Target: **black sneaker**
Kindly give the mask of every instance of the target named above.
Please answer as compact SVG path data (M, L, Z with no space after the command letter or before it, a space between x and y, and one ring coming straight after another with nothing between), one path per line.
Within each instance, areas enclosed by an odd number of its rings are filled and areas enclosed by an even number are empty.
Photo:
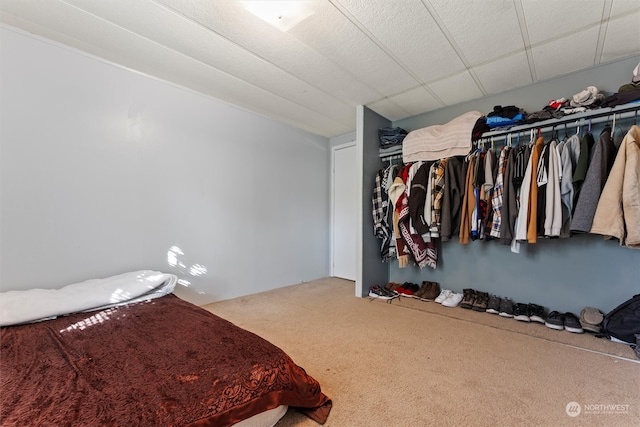
M486 312L488 313L495 314L499 314L500 310L500 306L501 300L498 296L494 295L490 295L488 300Z
M461 302L460 303L460 307L468 309L471 309L475 300L476 295L476 291L472 289L468 288L467 289L463 289L463 298Z
M473 303L472 308L473 310L482 312L486 311L488 305L489 295L487 292L477 291L476 293L476 297Z
M559 330L564 330L564 316L557 311L553 311L549 313L544 324L548 327L552 329Z
M523 303L516 303L513 311L514 319L521 321L528 322L530 322L530 319L528 315L528 305Z
M564 329L570 332L577 333L583 333L584 331L582 327L577 316L572 313L568 312L564 314Z
M513 303L510 299L506 298L502 298L500 304L500 310L499 315L503 317L513 317Z
M531 321L532 321L544 324L545 323L544 316L544 307L541 306L536 304L530 303L528 305L528 315Z

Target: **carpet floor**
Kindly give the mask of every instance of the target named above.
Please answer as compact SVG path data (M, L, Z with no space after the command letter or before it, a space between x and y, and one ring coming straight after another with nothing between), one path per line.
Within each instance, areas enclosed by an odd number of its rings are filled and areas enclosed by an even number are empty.
M540 324L531 324L465 309L444 307L438 304L404 297L391 302L354 297L354 282L333 278L327 278L206 305L209 311L261 336L283 349L311 375L320 382L323 392L333 400L333 408L325 425L334 427L447 426L633 426L640 418L640 362L628 346L589 335L552 330ZM290 408L277 427L310 427L318 424Z

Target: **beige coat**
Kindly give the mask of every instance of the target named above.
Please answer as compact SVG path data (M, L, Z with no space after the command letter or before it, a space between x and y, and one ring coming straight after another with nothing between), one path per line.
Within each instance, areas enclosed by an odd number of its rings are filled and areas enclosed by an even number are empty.
M606 239L615 238L619 239L621 245L640 250L640 130L639 126L633 126L626 135L616 156L614 164L607 179L598 203L591 229L591 233L604 235Z

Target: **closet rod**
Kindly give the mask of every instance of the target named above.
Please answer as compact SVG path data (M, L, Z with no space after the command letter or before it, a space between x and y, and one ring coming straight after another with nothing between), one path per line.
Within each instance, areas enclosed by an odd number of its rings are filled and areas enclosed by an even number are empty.
M637 111L640 110L640 103L636 102L635 103L619 105L619 106L603 108L592 110L582 113L571 114L558 119L550 119L523 125L514 126L510 128L487 132L483 133L480 139L522 132L540 128L542 132L546 132L551 131L555 126L556 130L561 125L574 126L579 125L583 125L591 120L591 123L599 123L608 121L610 116L617 115L616 120L625 119L635 117Z

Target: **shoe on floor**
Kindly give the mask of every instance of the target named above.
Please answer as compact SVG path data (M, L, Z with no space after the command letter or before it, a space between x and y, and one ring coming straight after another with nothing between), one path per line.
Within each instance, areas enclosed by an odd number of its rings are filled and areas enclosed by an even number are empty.
M438 282L429 282L430 285L427 287L426 291L422 294L421 298L424 299L429 300L433 300L438 296L439 296L441 290Z
M406 282L397 288L393 290L400 294L402 294L410 296L414 295L414 293L418 291L420 287L416 284L410 283L411 282Z
M544 316L544 307L541 306L536 304L530 303L528 305L528 315L531 321L536 322L543 324L545 323Z
M580 323L583 329L590 332L599 333L601 332L601 324L604 318L604 314L598 309L593 307L586 307L582 309L580 316Z
M513 303L510 299L506 298L502 298L504 299L501 299L499 315L503 317L509 317L509 318L513 317Z
M570 332L575 333L583 333L584 331L582 327L577 316L572 313L568 312L564 314L564 329Z
M481 291L477 291L475 299L472 305L473 310L482 312L486 311L488 303L489 298L489 294L486 292Z
M513 314L513 319L526 322L530 322L530 318L528 315L528 304L520 303L516 303L514 307Z
M394 282L390 282L384 287L387 289L391 291L395 290L396 289L402 285L399 283Z
M415 292L413 296L420 298L425 292L430 285L430 282L424 281L423 280L422 284L417 292Z
M467 309L471 309L475 300L476 291L472 289L468 288L464 289L463 290L463 297L461 302L460 303L460 307Z
M545 322L545 326L546 326L552 329L559 330L564 330L564 316L557 311L553 311L549 313Z
M463 298L463 294L452 292L451 293L442 303L443 306L450 307L455 307L459 305Z
M452 291L448 289L443 289L438 296L439 297L436 297L434 301L437 303L441 303L449 297L452 293Z
M492 314L499 314L500 310L500 308L501 298L495 295L490 295L488 300L486 312Z
M375 287L371 287L369 293L369 297L374 298L376 298L386 300L390 300L396 297L398 295L393 295L393 292L392 292L385 288L384 287L374 286Z

